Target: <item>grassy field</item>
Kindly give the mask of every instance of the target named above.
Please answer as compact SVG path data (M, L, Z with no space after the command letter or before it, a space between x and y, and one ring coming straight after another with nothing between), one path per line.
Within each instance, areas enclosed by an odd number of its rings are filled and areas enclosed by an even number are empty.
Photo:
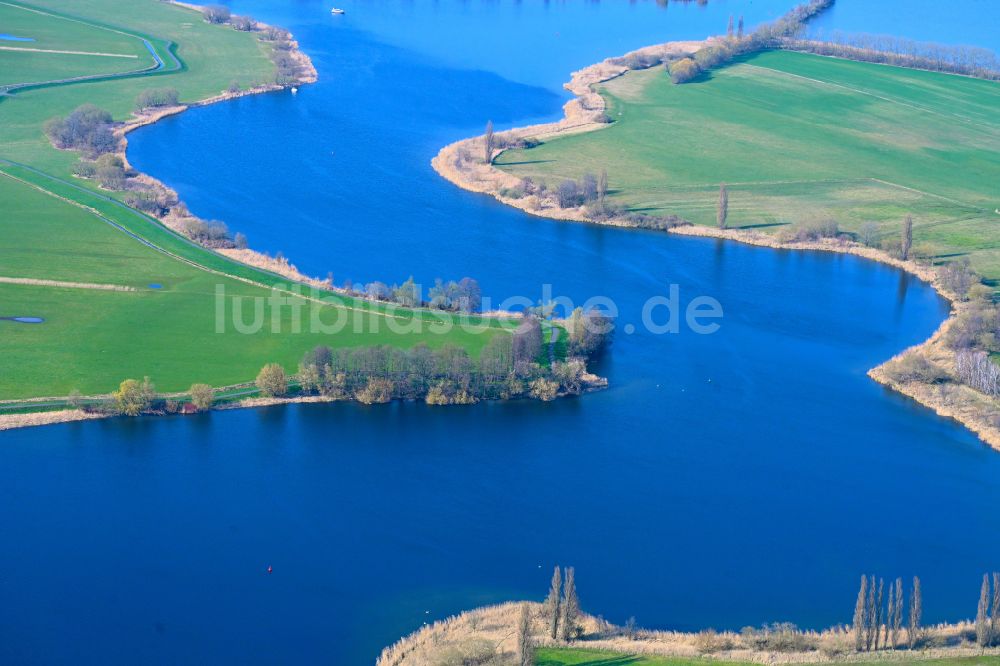
M707 664L728 664L732 666L750 666L739 662L724 662L717 660L643 656L612 653L578 649L554 648L546 648L537 650L535 663L539 666L703 666ZM1000 666L1000 657L992 656L978 657L947 658L941 659L917 659L905 661L894 660L890 662L869 662L876 663L908 664L934 666Z
M788 224L825 216L836 219L843 230L856 231L866 222L878 223L881 235L897 237L903 215L914 215L916 245L936 257L969 256L976 270L992 281L1000 280L1000 151L1000 84L950 75L847 61L778 50L759 54L712 73L706 81L674 86L661 68L632 72L606 83L602 90L615 123L601 131L555 139L532 149L507 151L496 162L503 170L552 184L608 169L611 201L635 210L655 214L676 214L697 224L714 224L719 183L729 184L729 225L774 231Z
M141 67L153 62L141 39L148 39L165 62L170 62L167 43L174 42L182 67L151 74L28 89L0 99L0 317L32 316L45 318L44 324L30 325L0 320L0 400L42 396L65 396L74 388L86 394L107 393L123 378L149 375L161 391L180 391L199 381L219 386L252 380L263 363L277 361L292 371L304 352L316 345L351 346L382 344L409 347L423 341L434 348L447 343L460 345L474 356L493 335L508 335L493 322L485 335L455 328L446 334L434 332L436 323L453 321L450 315L417 310L389 316L386 307L330 294L323 304L288 292L284 304L264 304L264 328L253 334L237 333L231 320L235 299L266 298L274 286L288 286L282 278L235 262L193 244L152 219L120 204L118 197L70 174L78 155L52 148L41 129L46 119L67 114L81 104L92 103L111 111L119 121L129 117L139 91L160 86L176 87L185 102L216 95L235 80L245 87L270 80L275 72L265 46L255 35L205 23L197 12L153 0L79 0L71 5L55 0L39 0L31 4L0 2L0 22L5 32L35 38L37 42L1 42L47 48L145 54ZM14 61L0 60L0 79L16 81L62 78L66 72L45 54L31 54L33 71L27 72ZM129 290L103 290L2 282L9 278L115 285ZM226 327L221 334L216 327L216 292L225 289ZM339 333L307 332L314 317L326 325L345 322ZM110 74L102 58L98 66L83 65L73 73ZM253 320L253 305L245 303L245 321ZM301 321L304 332L295 333L293 320ZM59 12L73 11L72 21ZM14 14L21 23L6 22Z
M63 15L49 13L24 5L0 1L0 25L5 33L33 40L31 41L0 41L0 86L48 81L97 74L111 74L139 70L155 64L152 56L139 38L101 26L82 22ZM69 51L73 53L52 53Z

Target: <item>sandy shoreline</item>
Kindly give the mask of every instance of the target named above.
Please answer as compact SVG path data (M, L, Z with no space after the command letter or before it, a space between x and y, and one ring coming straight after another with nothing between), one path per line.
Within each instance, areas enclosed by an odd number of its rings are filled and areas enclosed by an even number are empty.
M872 379L961 424L979 436L983 442L1000 452L1000 428L989 421L982 406L996 403L990 398L962 384L960 395L946 398L933 386L918 382L901 383L892 379L885 367L906 353L917 352L953 372L955 354L944 345L944 335L968 304L944 287L933 267L892 257L887 252L850 241L835 239L787 242L750 230L684 225L664 230L679 235L716 238L769 248L831 252L854 255L889 265L912 274L930 285L951 304L951 314L928 340L903 351L867 373ZM438 174L463 189L492 196L503 203L534 215L553 219L625 227L633 226L620 219L593 220L583 208L560 208L550 197L542 198L533 195L514 198L504 193L520 185L521 180L475 157L483 153L485 144L482 136L461 140L444 147L431 161ZM611 58L573 73L571 79L564 87L577 96L564 106L565 117L557 122L514 129L497 135L509 141L539 140L601 129L609 126L604 117L605 103L595 86L631 71L623 62L635 55L675 56L694 52L706 42L673 42L637 50L620 58Z

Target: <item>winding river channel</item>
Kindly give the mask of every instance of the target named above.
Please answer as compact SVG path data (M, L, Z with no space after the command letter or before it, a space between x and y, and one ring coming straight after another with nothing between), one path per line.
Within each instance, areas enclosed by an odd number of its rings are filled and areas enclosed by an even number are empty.
M1000 566L1000 457L964 429L870 382L865 371L936 330L948 307L929 287L893 269L853 257L782 251L531 218L437 178L428 162L442 144L480 132L488 119L505 128L559 117L569 71L646 44L721 32L730 13L743 13L750 25L787 11L788 0L711 0L706 8L679 2L570 2L346 0L344 17L315 0L239 0L232 8L292 29L320 72L316 85L192 110L131 134L130 161L176 188L197 215L225 220L260 250L281 251L306 272L357 281L476 277L495 302L514 295L542 299L545 286L577 303L599 294L615 300L624 331L595 368L612 382L608 391L546 404L519 402L436 409L419 404L295 406L200 415L70 424L0 433L0 663L372 663L382 647L424 623L485 602L543 596L554 563L575 565L583 607L619 623L633 615L645 626L733 628L783 619L814 628L849 621L859 575L922 576L928 622L973 615L980 575ZM823 27L928 37L927 24L951 31L937 39L995 47L973 10L998 11L979 2L921 3L923 19L905 19L915 2L840 0ZM725 312L719 332L654 335L639 325L644 304L674 285L682 305L701 295L716 298ZM954 18L964 4L969 33Z

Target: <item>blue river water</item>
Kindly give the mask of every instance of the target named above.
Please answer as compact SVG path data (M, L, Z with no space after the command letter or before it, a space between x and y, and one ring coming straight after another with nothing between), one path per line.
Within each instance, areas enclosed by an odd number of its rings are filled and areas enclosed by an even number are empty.
M772 250L532 218L448 185L428 164L440 145L481 130L487 119L506 127L558 117L568 71L645 44L720 32L730 13L744 13L751 24L780 14L791 4L777 0L711 1L706 8L674 2L420 2L347 0L347 15L332 18L325 3L247 1L233 8L291 28L318 66L319 84L192 110L132 134L129 160L175 187L195 212L247 233L254 248L283 252L307 272L357 280L475 276L495 301L519 294L538 300L545 284L577 303L599 294L615 300L624 330L594 369L611 380L610 390L552 404L518 402L443 409L408 403L370 408L340 404L62 425L0 434L0 663L372 663L380 648L426 622L486 602L543 596L553 564L575 565L584 609L621 623L631 614L648 627L731 628L783 619L814 628L849 621L860 574L923 578L928 622L971 616L982 572L996 568L1000 537L1000 458L967 431L870 382L865 370L932 333L948 308L927 286L890 268L849 257ZM676 283L682 305L701 295L716 297L726 312L718 333L654 335L638 325L646 299L666 293ZM881 8L868 26L858 0L841 0L839 28L887 33Z

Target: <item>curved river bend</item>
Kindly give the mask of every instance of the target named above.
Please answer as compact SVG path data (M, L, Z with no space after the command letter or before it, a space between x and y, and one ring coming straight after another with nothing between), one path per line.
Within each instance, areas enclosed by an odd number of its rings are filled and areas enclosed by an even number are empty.
M539 299L543 282L577 302L599 293L617 301L623 323L637 324L644 301L677 283L683 304L700 295L714 296L726 309L722 327L715 335L622 333L597 369L612 380L608 391L547 405L525 402L445 409L413 404L299 406L178 418L120 420L8 432L0 436L0 663L371 663L381 647L423 623L484 602L543 595L553 564L574 564L584 607L619 622L632 615L648 626L729 628L785 619L810 627L848 621L860 573L923 577L927 621L971 615L979 579L1000 549L1000 458L963 429L877 387L865 370L932 333L948 309L929 288L896 271L851 257L789 252L535 219L455 188L433 175L428 159L445 143L480 131L488 117L504 127L558 117L568 71L645 44L718 32L732 11L753 23L783 12L790 2L711 0L708 7L627 3L353 2L338 20L320 2L236 2L234 9L292 29L320 70L318 85L189 111L131 135L130 161L176 187L198 215L226 220L262 250L282 251L308 272L361 280L475 276L494 299L520 294ZM851 24L854 0L840 0L848 29L884 30L889 26Z

